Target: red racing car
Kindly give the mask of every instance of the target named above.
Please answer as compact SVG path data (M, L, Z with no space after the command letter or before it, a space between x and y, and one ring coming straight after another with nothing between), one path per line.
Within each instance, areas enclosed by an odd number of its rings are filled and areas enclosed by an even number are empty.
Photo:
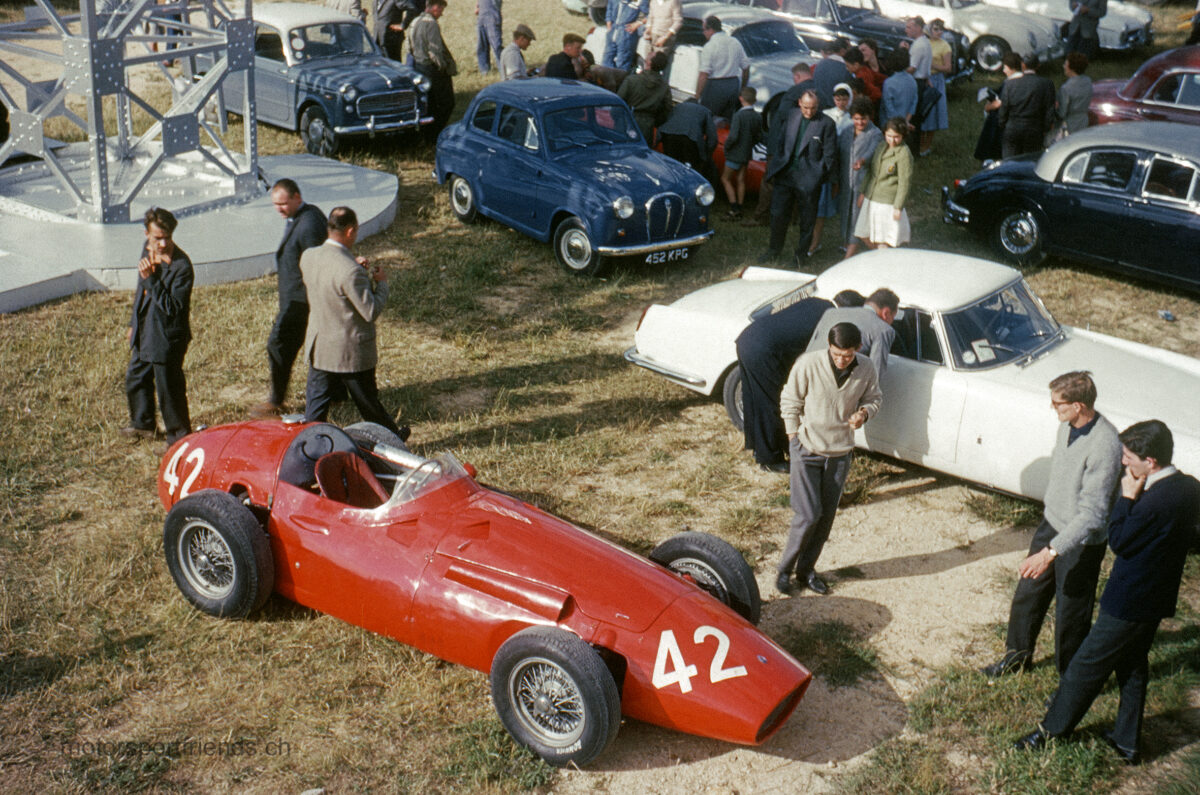
M369 423L347 426L257 421L214 427L180 439L165 455L159 473L159 496L166 509L164 544L168 568L183 595L205 614L240 619L260 607L272 592L456 663L489 673L494 705L508 733L553 765L586 764L614 740L622 714L665 727L742 744L760 744L782 727L812 679L808 670L754 626L760 611L760 596L750 568L732 546L708 534L687 532L663 542L647 560L519 500L475 482L473 469L446 453L433 460L413 454L389 431Z

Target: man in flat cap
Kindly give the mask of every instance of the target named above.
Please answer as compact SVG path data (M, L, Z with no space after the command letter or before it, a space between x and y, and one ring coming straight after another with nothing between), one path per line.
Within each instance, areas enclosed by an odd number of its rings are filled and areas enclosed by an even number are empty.
M523 53L536 38L532 30L525 24L518 24L514 30L511 43L505 47L500 56L499 67L502 79L506 80L527 78L529 74L524 58Z

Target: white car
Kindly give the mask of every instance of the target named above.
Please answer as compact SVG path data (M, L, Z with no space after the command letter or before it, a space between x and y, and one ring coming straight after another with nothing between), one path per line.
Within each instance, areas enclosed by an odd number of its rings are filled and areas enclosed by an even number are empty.
M750 61L749 85L757 90L756 108L762 112L770 97L793 86L791 68L798 63L814 64L819 60L796 33L791 22L758 8L736 7L721 3L687 3L683 8L684 23L676 37L676 47L665 75L672 92L673 101L680 102L695 97L699 71L699 53L706 41L702 33L703 20L710 15L721 18L723 30L741 43ZM600 64L604 55L606 28L598 26L589 33L585 45Z
M668 305L651 305L644 314L625 359L704 395L720 394L735 425L741 421L741 378L734 340L753 319L772 313L810 295L828 298L847 288L866 294L885 286L899 295L902 309L894 324L897 335L882 383L883 409L857 433L857 446L1026 498L1042 500L1058 422L1049 401L1049 381L1073 369L1092 371L1099 390L1097 409L1120 429L1152 417L1166 422L1175 436L1175 461L1185 472L1200 473L1200 417L1195 396L1200 393L1200 362L1187 356L1057 323L1017 270L996 263L943 252L898 249L864 252L815 276L752 266L738 278L702 288Z
M1100 48L1107 50L1127 50L1140 46L1149 46L1153 41L1151 13L1145 9L1119 0L1109 0L1105 16L1099 21L1098 34ZM1070 9L1071 0L982 0L985 4L1049 19L1057 25L1063 38L1067 38L1067 25L1073 15Z
M1003 56L1012 50L1022 56L1035 55L1041 63L1062 56L1065 50L1058 25L1046 18L1007 10L975 0L878 0L883 14L899 19L920 15L927 23L936 18L942 19L947 27L960 32L969 42L971 58L982 71L995 72L1000 70Z

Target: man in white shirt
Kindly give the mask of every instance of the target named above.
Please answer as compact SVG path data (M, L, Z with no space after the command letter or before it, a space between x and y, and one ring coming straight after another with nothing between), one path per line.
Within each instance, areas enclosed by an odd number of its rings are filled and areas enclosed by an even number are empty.
M704 19L703 32L707 41L700 53L697 93L700 103L709 109L716 116L730 118L739 107L738 98L741 89L748 80L750 62L740 42L723 32L721 20L713 15Z
M523 79L529 76L528 70L522 52L527 49L536 37L531 29L526 24L518 24L514 30L511 43L505 47L500 56L499 67L502 80Z

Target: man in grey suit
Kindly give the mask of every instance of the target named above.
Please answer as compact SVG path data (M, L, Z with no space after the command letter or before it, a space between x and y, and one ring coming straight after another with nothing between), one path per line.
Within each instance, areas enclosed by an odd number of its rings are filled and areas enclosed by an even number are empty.
M386 273L379 264L368 272L368 261L351 253L359 230L356 215L349 207L336 207L329 214L327 240L321 245L304 251L299 265L307 288L310 308L304 353L310 367L306 391L306 421L324 421L335 395L345 388L365 420L382 425L405 440L409 429L399 427L379 401L375 373L377 355L375 321L382 312L389 294Z
M365 23L366 19L366 12L362 6L362 0L326 0L326 6L331 9L356 17L361 22Z
M775 151L768 151L769 171L764 178L772 184L772 195L769 250L760 260L763 265L776 261L780 256L794 210L798 204L797 221L799 231L795 259L797 265L805 258L811 242L821 188L836 170L837 160L836 125L830 117L819 112L819 100L815 91L805 91L800 98L798 108L792 110L786 118L783 135L772 139Z
M1070 5L1073 15L1068 26L1068 52L1081 52L1090 59L1094 59L1098 51L1098 22L1107 14L1107 0L1071 0Z
M377 43L383 48L390 60L403 61L403 46L405 38L405 31L420 13L425 10L425 0L375 0L374 9L374 35Z
M878 376L881 380L887 368L889 353L896 335L892 325L898 312L899 302L898 296L888 288L879 288L870 295L863 306L856 307L848 306L831 309L824 313L811 336L807 352L822 349L829 331L834 325L844 322L852 323L859 328L862 338L859 353L869 358L875 367Z

